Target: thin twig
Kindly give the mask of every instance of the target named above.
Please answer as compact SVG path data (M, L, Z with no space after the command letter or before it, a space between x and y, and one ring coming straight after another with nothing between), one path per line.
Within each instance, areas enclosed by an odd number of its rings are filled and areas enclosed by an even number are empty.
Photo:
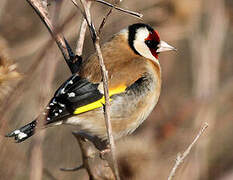
M76 47L75 54L79 56L82 56L83 48L84 41L85 39L85 35L87 27L87 23L85 19L83 17L83 20L80 27L79 38L78 38Z
M62 53L65 60L71 71L72 73L73 71L73 63L70 57L69 51L65 42L65 40L63 36L59 33L56 30L52 24L50 20L47 15L46 9L43 6L40 1L36 0L26 0L35 11L47 28L51 35L54 39Z
M85 35L87 27L87 23L84 17L83 18L80 29L79 36L76 47L76 55L81 56L83 51L83 47L85 38ZM87 8L90 8L91 4L91 1L88 1L87 4ZM75 6L77 6L76 2L75 2L72 0L73 4L75 4Z
M185 153L181 154L179 153L177 156L175 164L172 169L169 175L168 180L172 180L172 179L175 175L177 169L181 164L182 162L183 164L184 159L188 156L192 148L195 144L206 129L208 126L208 125L206 122L203 127L201 129L198 134L192 142L184 152Z
M85 145L85 143L80 137L78 134L73 133L73 134L78 142L81 152L81 153L83 164L80 166L72 168L62 168L59 170L66 171L77 171L81 169L86 169L87 173L88 173L89 177L90 180L95 179L88 161L89 157L88 154L88 150ZM87 24L85 16L84 16L80 27L79 36L78 41L77 39L76 52L75 50L76 55L81 56L82 56L83 48L85 37L86 30L87 28ZM87 5L87 8L90 8L91 4L91 1L88 1L86 5ZM75 6L79 8L77 4L74 0L72 0L72 2Z
M110 3L103 0L96 0L96 2L101 3L108 6L120 11L121 11L137 18L142 19L143 15L139 13L129 10L124 9L116 6Z
M98 33L101 34L101 30L102 30L108 18L112 12L113 10L113 6L104 17L101 23L99 28Z
M110 107L108 83L108 77L106 67L105 67L103 58L102 53L100 47L99 41L99 37L96 32L95 27L92 22L90 14L90 8L87 8L87 4L86 6L87 1L85 0L80 0L82 4L87 18L87 22L89 26L89 28L91 32L93 42L99 59L99 63L101 67L101 71L103 79L104 94L105 100L105 109L104 114L105 118L105 122L107 130L108 137L110 145L111 152L113 163L114 170L114 174L117 180L119 180L120 179L117 162L116 157L115 148L114 137L113 139L112 128L110 118Z
M112 12L114 8L115 5L121 1L119 0L115 0L114 2L114 6L112 7L111 8L108 12L104 17L99 27L98 33L101 34L101 32L104 26L105 25L108 18Z

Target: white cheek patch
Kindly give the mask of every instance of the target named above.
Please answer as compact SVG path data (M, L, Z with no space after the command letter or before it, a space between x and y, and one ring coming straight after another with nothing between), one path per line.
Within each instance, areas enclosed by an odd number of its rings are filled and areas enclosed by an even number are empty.
M146 29L148 28L139 28L136 33L135 39L134 42L134 46L137 52L141 55L156 62L158 62L158 61L152 54L150 50L145 43L145 39L148 37L150 32Z

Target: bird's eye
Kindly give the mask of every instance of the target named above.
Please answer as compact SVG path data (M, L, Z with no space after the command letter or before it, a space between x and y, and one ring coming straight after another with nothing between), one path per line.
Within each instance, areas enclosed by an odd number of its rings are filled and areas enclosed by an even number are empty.
M145 44L150 48L154 48L153 49L157 48L158 43L156 41L150 40L145 40Z
M150 47L152 45L152 41L150 40L146 40L145 42L148 47Z

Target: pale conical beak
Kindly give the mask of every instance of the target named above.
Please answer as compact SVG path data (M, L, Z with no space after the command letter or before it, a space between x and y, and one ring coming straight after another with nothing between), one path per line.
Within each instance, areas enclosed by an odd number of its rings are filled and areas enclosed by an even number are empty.
M172 51L170 50L177 51L177 49L175 48L163 41L160 41L160 44L158 46L159 48L155 51L158 53L166 51Z

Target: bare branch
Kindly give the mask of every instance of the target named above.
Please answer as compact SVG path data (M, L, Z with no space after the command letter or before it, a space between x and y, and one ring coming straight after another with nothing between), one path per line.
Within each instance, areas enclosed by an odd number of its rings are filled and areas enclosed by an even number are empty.
M62 168L59 170L66 171L77 171L81 169L86 169L87 173L88 173L89 177L90 180L95 179L88 162L88 160L90 157L88 155L88 147L85 146L85 143L81 138L78 133L73 133L73 134L78 142L81 152L83 163L82 165L77 167L71 168ZM82 14L84 15L83 20L80 27L79 36L78 41L77 39L76 52L75 50L76 55L80 56L80 57L82 56L84 41L85 39L85 35L87 27L87 22L85 17L86 17L85 15L74 0L71 0L74 5L80 10L81 10ZM90 8L91 4L91 1L88 1L87 4L87 8Z
M70 52L68 48L67 49L67 44L65 41L64 37L56 31L56 30L52 24L49 18L48 19L48 14L45 8L41 2L37 0L26 0L35 11L47 28L51 35L53 37L62 53L64 58L72 73L74 72L73 68L74 62L73 63L71 58L70 60Z
M114 8L115 7L111 7L111 8L108 12L104 17L100 25L99 30L98 29L99 34L101 34L101 30L102 30L108 18L112 12ZM115 1L114 6L120 2L122 0L115 0L114 3Z
M83 46L85 38L85 35L87 27L87 23L84 17L83 20L84 21L82 21L80 29L79 36L76 47L76 55L81 56L83 51ZM91 1L88 1L87 4L87 8L90 8L91 4ZM72 0L72 1L77 7L77 4Z
M106 22L108 17L109 17L113 10L113 6L104 17L101 23L99 28L98 33L101 34L101 30L102 30Z
M139 13L129 10L124 9L116 6L110 3L103 0L96 0L96 2L101 3L108 6L120 11L128 14L137 18L142 19L143 15Z
M110 102L108 84L108 77L106 67L105 67L103 58L99 42L99 38L96 31L91 19L90 12L90 8L87 7L87 1L85 0L80 0L84 8L85 13L87 18L87 20L91 33L93 42L99 59L99 63L101 67L101 71L103 79L104 92L105 102L105 109L104 114L105 118L105 122L107 130L108 137L110 145L111 152L113 163L114 170L114 174L117 180L119 180L120 179L117 162L116 160L115 145L113 136L112 132L112 128L110 118Z
M206 129L208 126L208 125L206 122L203 127L201 129L198 134L192 142L184 152L181 156L180 152L177 156L175 164L172 169L169 175L168 180L172 180L172 179L175 175L177 169L181 164L182 162L183 164L184 159L188 156L192 148L195 144Z
M75 54L79 56L81 56L83 51L83 46L85 38L86 29L87 27L87 23L85 19L83 19L83 20L80 27L79 37L77 41L76 49Z

